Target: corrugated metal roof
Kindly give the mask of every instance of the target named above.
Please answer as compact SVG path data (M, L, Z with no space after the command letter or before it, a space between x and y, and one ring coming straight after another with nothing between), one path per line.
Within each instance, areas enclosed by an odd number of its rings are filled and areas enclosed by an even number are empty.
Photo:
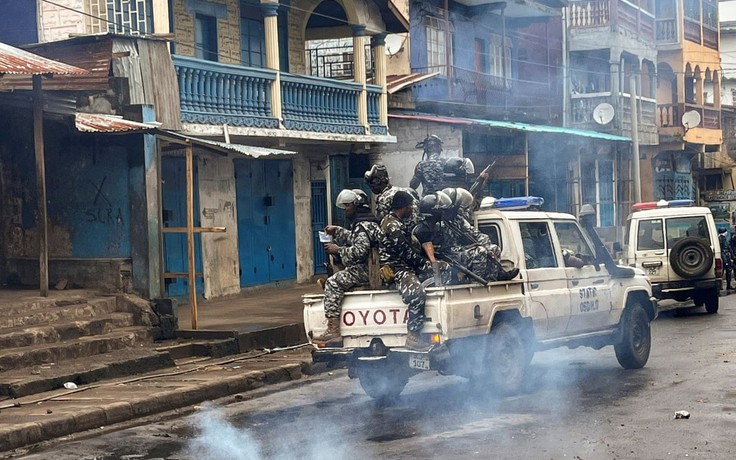
M40 56L0 42L0 73L11 74L35 75L48 74L87 74L86 70Z
M434 72L430 73L415 73L403 75L393 75L387 76L387 90L388 94L393 94L407 87L433 77L439 75L441 72Z
M226 153L236 153L255 158L269 156L296 155L297 152L272 148L254 146L221 142L189 136L165 130L159 130L159 136L174 143L180 143L191 142L194 146L198 146L202 148L210 149Z
M101 114L75 113L75 125L77 130L81 132L104 133L123 133L149 131L157 128L158 124L141 123L125 119L119 116Z
M437 117L425 114L389 114L389 117L395 118L412 119L441 123L452 124L477 125L486 126L497 128L535 132L563 134L614 141L631 142L630 138L596 131L545 125L538 125L516 122L455 117L450 118L446 117Z

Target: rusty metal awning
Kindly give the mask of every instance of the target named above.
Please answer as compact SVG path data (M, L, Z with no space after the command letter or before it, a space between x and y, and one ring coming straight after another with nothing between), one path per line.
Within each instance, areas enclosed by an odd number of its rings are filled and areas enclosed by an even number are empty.
M393 94L405 88L436 76L440 74L440 72L434 72L430 73L415 73L403 75L393 75L387 76L387 90L388 94Z
M87 70L40 56L4 43L0 43L0 74L13 74L34 75L57 74L87 74Z
M182 144L191 143L193 146L225 153L234 153L255 158L273 156L296 155L297 152L266 147L262 147L216 141L194 137L166 130L158 130L157 133L162 140L177 144Z
M75 113L75 126L78 131L92 133L127 133L151 131L157 129L159 123L141 123L125 119L119 116L103 114Z

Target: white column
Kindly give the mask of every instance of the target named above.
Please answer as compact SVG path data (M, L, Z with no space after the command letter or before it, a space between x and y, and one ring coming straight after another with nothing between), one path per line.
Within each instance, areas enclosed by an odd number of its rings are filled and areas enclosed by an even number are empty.
M271 115L278 120L280 125L283 123L282 114L282 109L280 79L280 66L277 17L278 3L269 1L260 4L264 17L265 40L266 54L266 67L276 71L276 76L270 87L271 107Z
M387 99L386 72L387 65L386 61L385 44L386 33L373 35L372 40L374 55L375 74L374 83L381 87L381 94L379 98L379 116L380 124L386 126L388 125L387 111L388 109Z
M366 27L363 25L352 25L353 37L354 81L362 85L362 88L358 97L357 106L359 123L365 127L366 134L370 133L370 128L368 123L367 108L366 74L365 57L365 31Z

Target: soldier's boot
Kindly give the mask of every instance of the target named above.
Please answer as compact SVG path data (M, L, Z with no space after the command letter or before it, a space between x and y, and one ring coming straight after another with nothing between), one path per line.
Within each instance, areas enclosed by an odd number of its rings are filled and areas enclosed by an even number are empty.
M313 338L312 342L319 347L342 347L343 342L340 330L340 318L328 318L327 330L321 335Z
M417 351L426 352L431 348L431 344L424 340L419 332L409 332L406 339L405 347Z

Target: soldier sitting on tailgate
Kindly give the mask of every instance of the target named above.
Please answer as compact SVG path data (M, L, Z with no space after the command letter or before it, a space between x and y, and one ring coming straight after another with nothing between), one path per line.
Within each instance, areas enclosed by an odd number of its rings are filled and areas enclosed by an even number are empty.
M445 262L438 262L435 266L416 249L412 243L411 232L405 223L405 219L412 211L413 197L408 192L400 190L394 195L391 206L392 212L381 220L381 242L380 246L381 276L386 284L395 284L401 296L402 300L408 307L408 321L407 326L408 334L405 346L418 351L427 351L431 345L420 335L425 321L424 311L426 296L422 283L431 277L449 279L449 268Z
M378 221L369 208L367 195L360 189L344 189L337 195L336 206L344 210L346 218L351 222L350 230L334 225L330 225L325 228L326 233L333 236L335 242L325 244L325 248L328 254L338 254L346 268L329 277L325 283L324 298L325 315L327 319L327 331L323 334L313 338L313 342L319 346L336 347L342 346L342 338L340 330L341 303L345 293L350 290L369 283L368 268L369 255L371 248L379 246L380 232Z

